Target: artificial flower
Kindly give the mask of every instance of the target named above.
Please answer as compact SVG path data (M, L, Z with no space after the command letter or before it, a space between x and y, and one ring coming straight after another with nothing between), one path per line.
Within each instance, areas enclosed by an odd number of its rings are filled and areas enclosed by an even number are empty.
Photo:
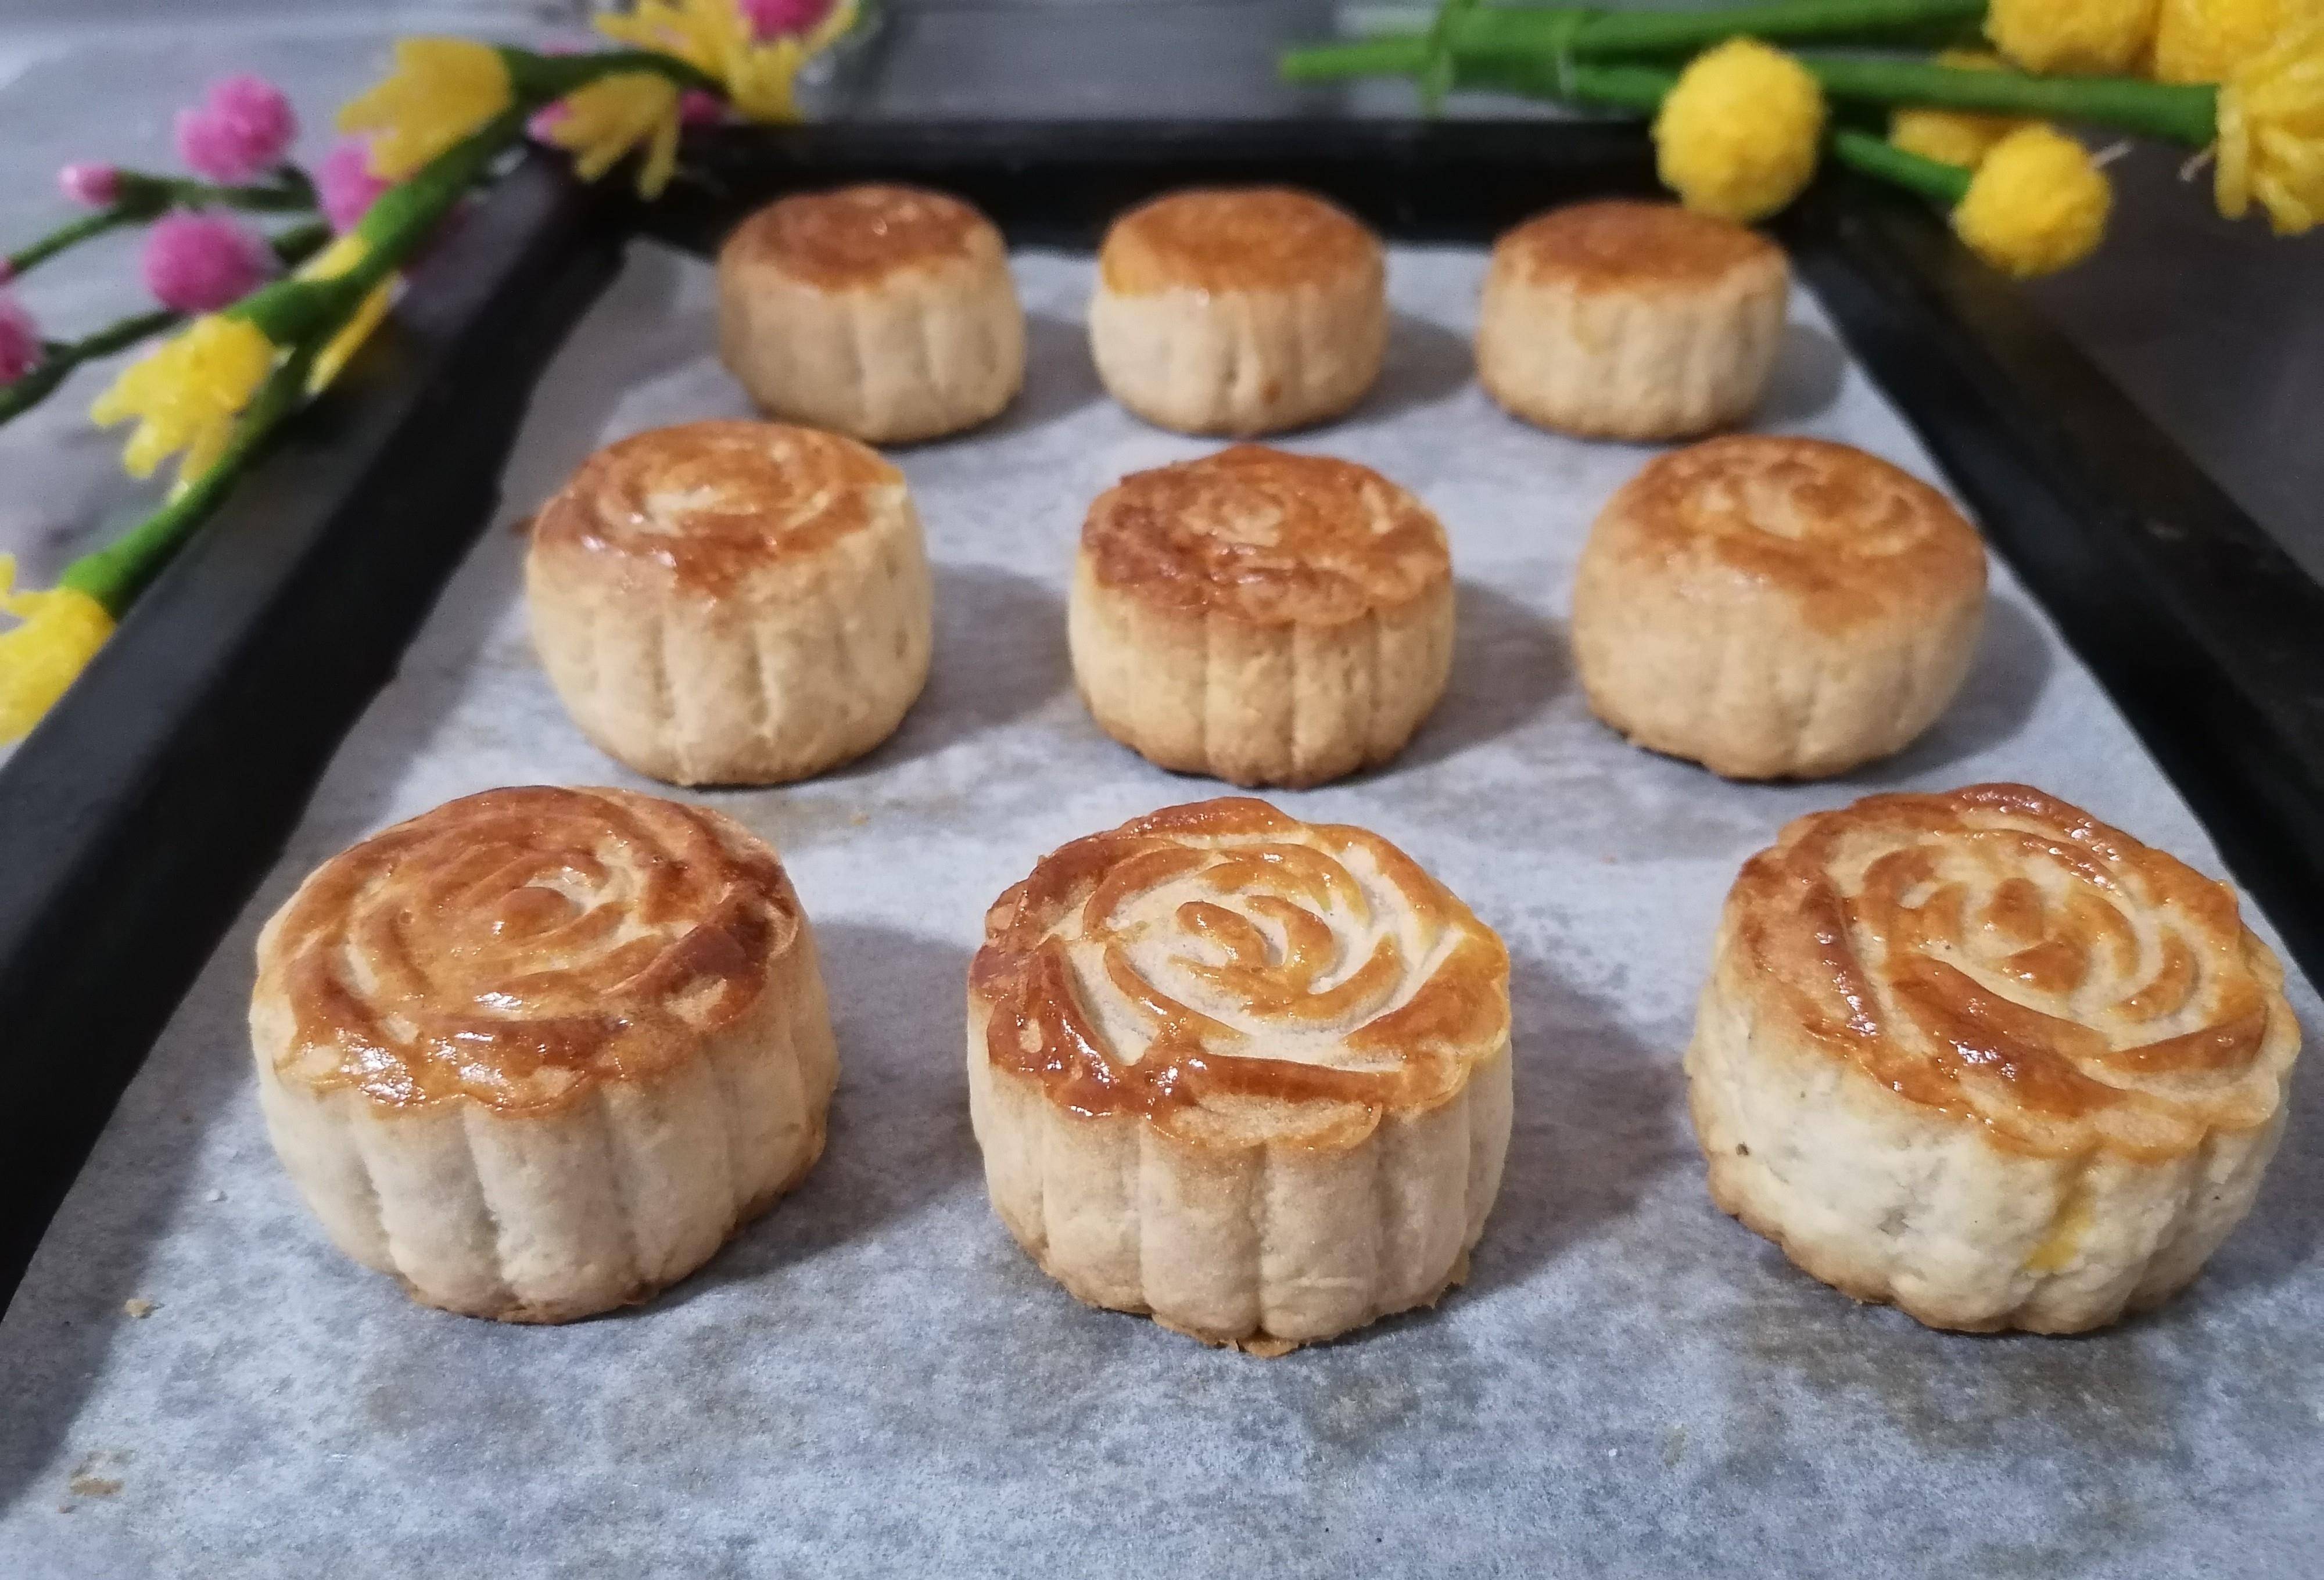
M368 140L346 137L335 145L315 169L314 177L320 208L335 231L341 233L352 230L391 184L371 172Z
M0 386L11 383L42 361L45 349L33 318L14 297L0 292Z
M99 162L72 162L61 167L57 183L68 200L91 207L106 207L116 201L120 193L121 173L116 166Z
M1695 57L1665 96L1653 126L1660 178L1690 208L1748 224L1782 209L1804 188L1814 173L1825 116L1824 98L1815 79L1792 57L1754 40L1738 37Z
M681 92L677 85L658 72L619 72L589 83L559 101L565 113L546 124L540 131L546 140L574 153L576 171L585 180L595 180L633 149L643 143L648 150L638 173L637 188L648 199L659 196L674 171L681 117Z
M2272 48L2238 66L2220 87L2217 108L2215 199L2222 216L2241 218L2255 197L2265 209L2278 234L2299 234L2324 221L2324 21L2303 24L2281 36Z
M641 0L632 13L599 17L598 30L616 41L672 56L724 84L730 102L745 118L763 124L798 120L794 80L806 61L829 46L853 25L856 14L853 0L833 5L807 32L761 39L735 0Z
M1900 149L1942 162L1973 169L1997 142L2028 122L2014 117L1923 106L1898 106L1892 114L1889 141ZM2000 69L2004 64L1997 56L1974 51L1947 51L1936 56L1937 64L1964 69Z
M245 72L213 84L201 106L179 112L175 124L175 144L180 158L189 169L210 180L229 184L251 181L280 162L298 132L295 115L282 92L264 78Z
M755 46L752 33L735 0L641 0L631 13L600 15L595 23L598 31L611 40L678 59L723 83L730 81L737 62Z
M748 119L768 124L797 122L802 116L796 99L796 81L805 64L831 47L854 26L858 14L855 0L843 0L827 10L821 20L804 33L781 35L749 51L727 81L730 98L739 112Z
M387 181L401 180L468 137L512 106L513 92L505 61L497 49L472 41L450 38L422 38L400 41L395 47L395 69L390 77L341 108L337 123L342 132L374 133L368 151L370 173Z
M318 393L332 383L391 310L399 284L399 278L391 276L372 289L334 336L315 355L308 378L309 393ZM343 235L298 271L297 279L314 280L336 279L351 271L369 254L369 247L359 236Z
M217 462L231 440L235 421L272 372L278 349L257 326L243 319L212 315L201 317L124 371L91 407L90 418L102 427L134 418L139 423L124 451L124 464L133 476L146 477L169 455L181 452L180 479L195 477Z
M83 671L115 628L112 614L97 600L73 588L14 591L14 558L0 554L0 611L22 622L0 634L0 746L23 738Z
M161 304L181 314L214 312L242 299L273 273L277 261L266 240L252 228L223 215L174 213L158 221L149 232L141 259L141 273L149 290Z
M2132 71L2145 56L2154 33L2157 0L1991 0L1985 25L1986 36L2014 63L2030 72L2113 75Z
M1951 216L1954 232L1985 261L2014 276L2027 278L2061 271L2089 256L2102 241L2113 202L2110 184L2081 143L2047 125L2034 123L2009 133L1985 156Z
M2301 23L2324 17L2324 0L2161 0L2153 46L2152 74L2159 80L2176 83L2219 83L2239 65L2267 49L2278 37Z

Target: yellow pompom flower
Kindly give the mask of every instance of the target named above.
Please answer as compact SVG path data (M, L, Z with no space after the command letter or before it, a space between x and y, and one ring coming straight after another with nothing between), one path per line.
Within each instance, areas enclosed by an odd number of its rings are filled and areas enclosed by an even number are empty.
M2215 198L2221 215L2241 218L2254 197L2264 207L2278 234L2301 234L2324 220L2324 23L2310 23L2285 33L2272 48L2239 65L2221 87L2218 98Z
M400 41L395 47L395 69L390 77L341 108L337 122L342 132L372 133L368 160L371 173L383 180L401 180L457 144L511 106L514 96L506 64L498 50L473 41L450 38L420 38Z
M1996 143L2029 122L2018 117L1930 107L1902 106L1893 111L1889 141L1899 149L1938 161L1974 169ZM1978 51L1946 51L1937 56L1935 64L1960 69L1996 70L2004 67L1998 57Z
M2324 0L2161 0L2153 47L2152 75L2158 80L2175 83L2219 83L2239 65L2268 48L2281 34L2301 23L2324 17Z
M2103 238L2112 203L2111 185L2079 141L2038 123L2011 133L1985 157L1952 216L1953 227L1964 243L1993 266L2022 279L2070 268L2093 252Z
M787 123L798 119L794 89L799 69L852 28L857 16L855 0L842 0L807 34L760 41L734 0L640 0L632 12L599 17L597 30L614 41L680 59L724 85L730 103L744 118L761 123Z
M548 127L549 140L576 154L575 170L585 180L595 180L641 142L648 144L648 153L638 172L638 192L649 199L659 196L674 172L680 126L680 89L667 78L650 71L606 76L572 93L561 101L564 113Z
M318 393L332 383L391 310L401 280L392 275L373 289L329 342L316 354L308 373L308 393ZM368 244L357 234L342 235L298 271L298 279L313 280L336 279L353 270L368 253Z
M180 478L196 477L217 462L231 440L235 422L273 369L278 349L256 326L242 319L213 315L203 317L123 372L90 408L91 420L103 427L135 418L139 423L124 452L124 465L134 477L146 477L170 455L180 452Z
M1793 58L1755 40L1738 37L1695 57L1665 97L1653 126L1659 177L1691 209L1745 223L1765 218L1784 207L1805 187L1814 173L1825 116L1823 94L1814 78Z
M71 587L14 592L14 556L0 555L0 611L22 622L0 634L0 745L11 744L25 736L70 685L111 634L115 622L107 609L89 595Z
M2146 55L2154 33L2157 0L1991 0L1985 26L1987 37L2014 63L2031 72L2117 75L2135 70Z

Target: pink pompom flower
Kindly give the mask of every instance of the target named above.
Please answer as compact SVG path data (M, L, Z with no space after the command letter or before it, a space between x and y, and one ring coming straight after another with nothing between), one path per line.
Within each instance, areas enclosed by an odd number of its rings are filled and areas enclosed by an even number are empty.
M738 9L752 27L755 37L761 40L806 33L824 20L834 8L835 0L738 0Z
M113 164L99 162L74 162L64 165L58 174L59 188L69 200L92 207L105 207L116 201L120 194L120 170Z
M250 181L279 164L297 132L297 119L284 94L263 78L245 72L214 83L202 105L180 112L175 122L177 152L189 168L210 180L230 184Z
M0 385L8 384L22 377L43 359L45 351L36 326L30 315L14 297L0 292Z
M146 287L163 306L182 313L213 312L243 298L274 272L277 260L264 239L248 227L223 216L180 213L163 216L150 230L141 264Z
M314 177L321 209L335 231L343 234L355 226L391 184L372 174L369 165L369 142L365 138L346 138L337 144L315 169Z

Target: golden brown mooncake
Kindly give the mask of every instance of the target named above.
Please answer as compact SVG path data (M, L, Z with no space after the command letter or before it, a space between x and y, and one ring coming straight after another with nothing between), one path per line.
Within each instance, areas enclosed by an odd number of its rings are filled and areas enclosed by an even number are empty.
M1078 686L1102 729L1161 767L1252 785L1309 785L1388 760L1401 749L1442 695L1451 670L1455 598L1443 528L1417 499L1367 467L1244 444L1201 459L1128 476L1093 504L1083 530L1069 605L1070 648Z
M1092 349L1102 380L1117 401L1149 422L1183 432L1250 436L1316 423L1353 408L1379 377L1388 340L1384 253L1377 237L1358 220L1320 197L1282 187L1184 189L1150 201L1115 220L1102 243L1090 317Z
M448 1310L517 1322L563 1322L645 1299L690 1272L807 1173L821 1153L837 1062L811 927L774 851L722 813L618 790L521 787L468 795L373 836L321 865L273 915L259 937L251 1024L262 1106L273 1145L293 1182L341 1251L399 1279L417 1300Z
M975 426L1001 412L1021 386L1026 358L1025 323L1000 232L975 207L945 194L899 185L865 185L784 198L745 219L722 247L718 260L721 354L726 365L765 415L884 445L921 441Z
M842 436L771 423L709 420L635 435L595 454L536 517L525 572L532 637L544 667L572 718L598 747L641 773L678 785L784 783L822 772L873 749L894 731L926 682L932 644L932 585L918 519L900 473L868 448Z
M2186 1285L2250 1207L2282 1130L2299 1034L2274 955L2241 921L2234 891L2062 802L2024 785L1979 785L1941 795L1882 795L1795 821L1744 867L1727 900L1686 1064L1691 1108L1716 1205L1778 1244L1801 1268L1858 1300L1888 1302L1940 1328L2075 1333L2161 1302Z
M1901 749L1928 729L1957 694L1975 652L1986 601L1987 559L1980 537L1940 492L1889 464L1848 446L1803 438L1734 435L1655 458L1612 498L1594 524L1577 566L1571 630L1577 668L1592 711L1638 745L1696 761L1728 777L1757 778L1828 776Z
M1747 227L1671 204L1615 199L1583 203L1549 211L1505 234L1495 244L1482 295L1475 349L1480 382L1502 407L1535 425L1587 436L1654 441L1693 437L1748 418L1766 386L1784 335L1789 271L1783 251Z
M1357 828L1302 823L1256 800L1235 798L1167 809L1062 847L994 904L969 978L967 1055L973 1117L995 1211L1041 1267L1086 1303L1138 1313L1209 1342L1271 1355L1434 1300L1462 1278L1498 1190L1512 1122L1508 961L1501 942L1455 897L1389 842Z

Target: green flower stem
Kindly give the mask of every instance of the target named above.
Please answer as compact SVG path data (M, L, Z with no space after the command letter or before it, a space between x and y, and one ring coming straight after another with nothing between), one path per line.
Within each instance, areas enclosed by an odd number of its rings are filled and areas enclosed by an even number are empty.
M119 203L88 214L56 229L6 257L6 275L11 278L23 275L40 263L78 244L119 227L143 222L152 215L136 212Z
M78 341L45 343L42 359L13 381L0 388L0 423L5 423L43 401L81 363L116 353L180 325L182 317L166 308L124 318Z
M266 183L221 185L179 178L125 171L120 173L125 197L134 188L146 195L148 202L159 198L159 207L221 207L255 212L311 212L318 207L318 194L309 178L298 166L280 166Z
M312 212L317 207L316 193L308 177L293 167L284 166L268 184L226 186L127 170L118 172L118 196L114 203L73 220L7 256L5 274L12 278L84 242L120 227L149 222L175 206L194 208L221 207L260 212Z
M2093 124L2203 148L2216 138L2217 88L2208 85L2171 85L2128 78L2039 77L2006 70L1979 70L1875 57L1807 54L1797 57L1831 97L1890 105L1923 106ZM1504 87L1530 80L1554 93L1561 53L1541 18L1551 14L1482 10L1468 14L1452 28L1452 50L1461 79L1478 86ZM1283 59L1284 74L1293 81L1318 81L1359 75L1417 75L1429 69L1429 35L1414 33L1292 51ZM1571 28L1568 76L1577 78L1586 69L1582 58L1597 52L1592 32L1602 20L1595 17ZM1673 13L1603 19L1644 22L1693 14ZM1766 10L1819 10L1810 0ZM1505 19L1514 15L1529 18L1524 28L1511 28ZM1759 7L1738 7L1717 15L1742 16ZM1484 19L1497 19L1496 30L1480 30Z
M290 354L270 376L238 422L227 449L212 466L180 484L160 509L120 538L66 566L59 584L78 588L119 616L223 499L282 420L302 404L312 363L321 346L341 329L374 289L394 274L503 152L521 138L527 118L541 106L604 76L650 69L685 87L718 87L712 78L680 61L642 51L554 58L507 50L515 102L466 139L381 196L351 233L366 243L363 256L344 274L329 280L285 280L266 286L225 311L251 322Z
M328 223L321 220L312 220L280 232L270 239L269 244L284 269L295 269L315 254L330 240L333 233Z
M1476 8L1479 0L1441 0L1425 40L1425 62L1416 78L1423 112L1433 116L1441 109L1443 98L1452 87L1455 70L1452 42L1461 25Z
M1599 107L1631 110L1652 115L1678 79L1674 71L1651 67L1575 62L1560 72L1554 64L1537 73L1538 90Z
M487 170L494 160L521 137L528 112L520 106L503 113L404 181L383 192L351 233L365 244L365 255L344 279L356 283L357 299L401 269L411 254Z
M1480 60L1462 52L1458 78L1460 86L1489 86L1536 96L1604 108L1630 110L1652 115L1678 78L1675 71L1655 67L1577 62L1559 63L1555 59L1494 53ZM1833 133L1828 143L1835 159L1855 170L1920 194L1950 211L1966 197L1972 171L1897 149L1878 136L1845 127Z
M2098 124L2203 148L2215 140L2218 90L2210 85L2166 85L2137 78L2034 77L2012 71L1955 69L1920 62L1830 56L1800 57L1830 96L1891 105L1923 106Z
M118 619L199 523L213 511L283 417L297 408L304 392L314 354L302 350L274 371L244 414L226 451L214 464L174 491L161 508L113 543L73 561L60 574L58 584L88 593Z
M1842 129L1831 134L1831 148L1835 159L1857 170L1916 192L1950 211L1966 197L1974 173L1966 168L1909 152L1876 135L1855 129Z
M1501 78L1499 85L1536 95L1599 106L1653 113L1676 80L1676 73L1655 68L1590 64L1571 64L1561 77L1554 63L1534 65L1527 78L1513 74ZM1849 127L1833 132L1828 142L1834 158L1853 169L1917 193L1950 210L1966 197L1973 171L1900 150L1878 136Z
M1564 62L1534 54L1494 53L1477 55L1463 50L1457 58L1452 86L1465 88L1485 88L1596 107L1653 115L1676 79L1676 72L1664 68L1640 65Z
M1687 52L1740 35L1788 42L1854 41L1979 22L1987 10L1986 0L1775 0L1693 11L1611 12L1568 7L1480 7L1442 18L1443 39L1465 65L1486 55L1511 62L1564 52L1578 60ZM1280 59L1281 74L1292 82L1319 82L1361 76L1411 75L1426 69L1434 30L1293 49Z
M1988 0L1765 0L1761 4L1727 5L1701 10L1584 12L1585 20L1575 29L1572 48L1579 57L1662 53L1683 54L1742 35L1779 41L1856 41L1931 28L1950 28L1983 22ZM1477 16L1502 19L1480 31L1514 34L1529 26L1536 32L1549 26L1530 8L1478 12Z
M366 243L363 257L344 274L327 280L284 279L263 288L225 312L254 324L277 345L298 347L326 339L345 323L373 289L393 274L496 159L521 133L528 112L521 104L505 111L405 180L384 191L350 234Z
M217 463L175 489L161 508L122 537L66 566L59 583L78 588L119 616L219 502L282 419L300 408L315 356L374 287L392 274L521 131L528 111L514 106L380 197L353 233L368 243L364 257L346 274L327 281L281 280L263 289L226 312L248 319L292 354L271 375L240 420L228 447Z
M0 387L0 424L4 424L42 402L81 364L106 357L180 326L184 316L165 308L127 317L76 341L46 343L42 360L16 380ZM331 235L328 225L318 220L284 230L269 243L285 269L296 268L320 249Z
M627 50L571 55L543 55L512 47L500 50L519 102L534 110L605 77L646 71L667 78L683 88L697 88L724 96L725 87L720 80L682 60L650 51Z
M558 98L605 77L650 70L684 87L718 87L715 79L680 60L650 51L627 51L571 56L543 56L515 49L503 49L516 97L513 105L415 174L383 193L351 234L366 243L365 254L347 273L328 280L286 280L262 289L227 311L255 324L280 345L297 345L336 330L375 287L392 274L506 148L518 140L530 114Z

